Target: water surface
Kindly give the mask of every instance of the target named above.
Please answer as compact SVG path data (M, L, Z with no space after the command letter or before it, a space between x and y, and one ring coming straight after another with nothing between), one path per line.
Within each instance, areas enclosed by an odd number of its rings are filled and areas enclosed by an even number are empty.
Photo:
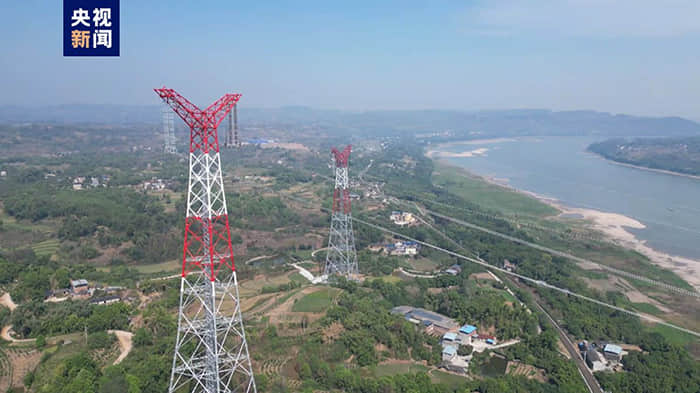
M448 158L449 161L480 175L507 180L509 185L518 189L530 191L546 197L554 198L566 205L622 214L640 221L645 225L646 229L628 229L639 238L645 240L650 247L670 254L700 259L700 180L617 165L585 151L588 144L608 138L580 137L543 137L539 138L524 138L509 142L491 142L473 145L455 145L444 147L442 151L459 152L487 148L486 154L469 157Z

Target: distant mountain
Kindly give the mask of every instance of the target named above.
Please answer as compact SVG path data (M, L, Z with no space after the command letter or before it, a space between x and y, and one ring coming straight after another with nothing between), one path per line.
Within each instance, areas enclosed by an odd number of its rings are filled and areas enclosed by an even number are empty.
M263 125L319 126L329 130L343 131L357 136L370 135L386 135L409 136L431 134L440 134L439 139L456 139L497 136L538 135L597 135L620 136L683 136L700 135L700 123L677 117L642 117L591 111L554 111L538 109L473 111L422 110L353 112L334 110L323 110L295 106L278 108L239 108L239 119L242 126ZM61 123L131 124L146 123L157 124L160 120L160 106L98 105L62 105L34 108L11 106L0 106L0 123L42 122Z
M7 123L16 123L37 122L73 124L78 123L111 124L123 124L156 123L160 118L160 106L114 105L80 104L82 105L63 105L34 107L12 106L0 106L0 122Z

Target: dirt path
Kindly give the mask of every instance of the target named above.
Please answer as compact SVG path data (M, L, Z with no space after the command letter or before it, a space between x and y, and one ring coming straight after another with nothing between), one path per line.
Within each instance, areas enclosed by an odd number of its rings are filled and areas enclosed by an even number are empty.
M16 343L28 343L33 342L36 340L34 339L17 339L13 337L9 334L12 329L12 325L6 325L8 326L4 326L0 332L0 336L3 340Z
M17 307L17 305L12 299L9 292L7 292L0 296L0 305L3 305L10 309L10 311L14 311Z
M311 254L312 257L316 257L315 256L318 252L327 250L329 248L327 247L323 247L325 248L320 248L313 251Z
M132 341L133 333L125 331L119 330L108 330L108 333L115 334L119 342L120 350L121 352L117 359L113 363L114 365L118 364L125 359L132 349Z

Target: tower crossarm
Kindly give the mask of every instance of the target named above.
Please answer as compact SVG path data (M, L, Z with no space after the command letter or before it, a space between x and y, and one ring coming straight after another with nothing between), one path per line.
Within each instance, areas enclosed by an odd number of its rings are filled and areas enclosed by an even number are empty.
M337 167L341 167L348 168L348 162L351 151L351 145L348 145L342 152L333 146L332 150L331 150L335 158L335 163Z
M203 111L206 115L209 123L212 128L217 128L224 119L228 113L232 110L234 105L239 101L241 94L227 94L222 97L213 103Z
M171 88L162 87L154 90L158 96L174 110L190 128L206 128L207 124L201 116L201 110L195 105Z

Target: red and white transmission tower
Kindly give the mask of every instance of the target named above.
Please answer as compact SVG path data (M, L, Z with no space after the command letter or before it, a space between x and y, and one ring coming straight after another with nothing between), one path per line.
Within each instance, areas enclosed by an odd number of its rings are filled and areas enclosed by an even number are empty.
M203 111L172 89L164 88L154 90L164 102L171 106L190 128L189 180L177 335L169 388L169 393L190 392L223 393L236 392L257 392L241 314L237 280L230 237L230 231L222 177L217 128L230 110L239 100L241 94L226 94Z
M328 249L324 271L324 275L329 278L333 275L340 275L350 278L355 278L358 273L358 268L352 224L350 195L349 188L348 162L351 150L350 144L341 152L333 147L335 181Z

